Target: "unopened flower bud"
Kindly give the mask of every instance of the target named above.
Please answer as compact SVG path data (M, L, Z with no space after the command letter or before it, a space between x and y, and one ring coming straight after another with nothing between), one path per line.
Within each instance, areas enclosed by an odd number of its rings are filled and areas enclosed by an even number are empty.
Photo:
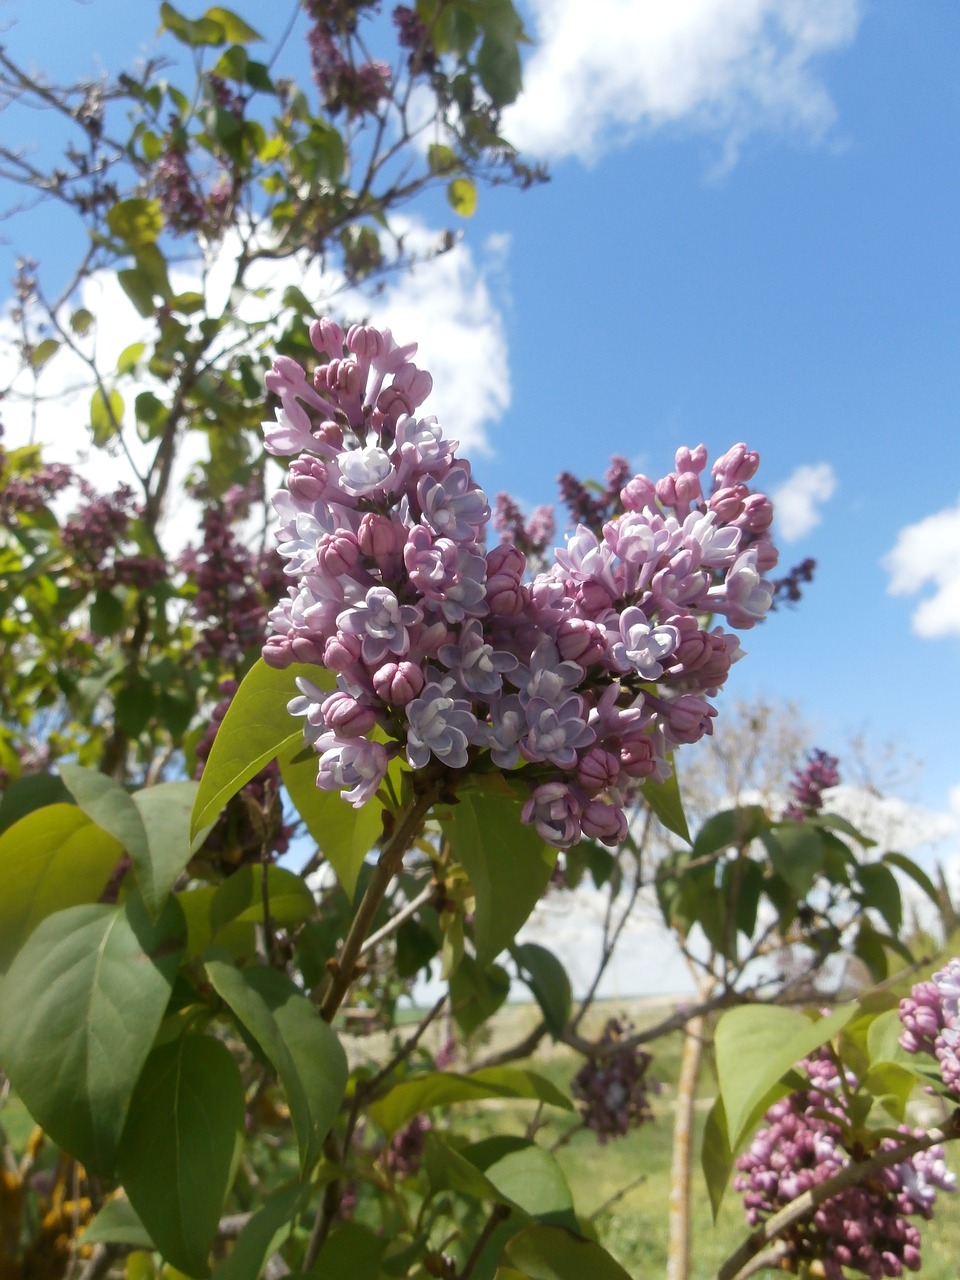
M565 660L575 661L584 668L602 660L606 653L606 641L603 633L596 624L587 619L575 618L566 618L561 622L557 631L557 644L561 657Z
M621 491L620 496L621 503L627 511L639 512L646 507L652 507L656 501L656 491L653 483L646 475L638 474L631 479Z
M324 725L335 732L341 738L361 737L370 731L376 722L375 714L370 708L364 707L354 696L338 690L330 694L321 704L321 708Z
M330 318L323 318L312 321L309 330L310 341L319 354L327 354L331 358L339 359L342 355L344 344L344 333L340 326Z
M408 661L402 661L398 663L388 663L381 667L374 673L373 682L375 691L384 702L392 706L406 706L423 691L424 677L420 666Z
M589 749L579 762L577 769L577 781L588 795L595 796L616 783L620 773L620 760L618 756L596 744Z

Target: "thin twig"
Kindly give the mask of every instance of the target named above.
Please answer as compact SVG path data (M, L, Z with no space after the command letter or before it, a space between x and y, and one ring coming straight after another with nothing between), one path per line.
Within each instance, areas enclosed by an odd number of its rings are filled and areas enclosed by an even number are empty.
M360 949L361 956L372 950L383 941L394 933L408 920L417 914L420 909L431 901L435 897L437 886L432 881L421 893L398 912L380 929L369 935Z

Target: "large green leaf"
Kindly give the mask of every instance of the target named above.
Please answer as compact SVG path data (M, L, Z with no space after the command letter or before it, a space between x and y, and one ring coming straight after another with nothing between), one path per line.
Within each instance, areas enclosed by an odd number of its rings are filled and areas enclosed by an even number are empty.
M216 817L224 803L271 760L302 741L302 721L288 714L287 704L298 692L295 683L297 676L307 677L322 688L334 688L335 676L318 665L296 664L284 670L276 670L261 660L254 665L241 684L219 728L202 774L193 812L191 838Z
M676 768L662 784L648 780L642 785L641 792L644 800L662 825L689 844L691 839L680 792Z
M264 914L263 869L259 864L245 864L215 889L209 901L209 914L211 937L215 937L226 925L236 922L262 923ZM299 876L282 867L268 865L266 873L267 902L271 921L276 924L288 925L301 923L315 913L316 903L310 890Z
M774 871L783 878L798 899L805 897L824 868L825 852L820 831L809 823L785 822L772 829L762 831L760 837L769 856Z
M190 816L199 785L191 781L170 782L129 794L123 786L99 772L74 765L61 765L60 772L64 782L82 810L101 827L112 834L125 848L132 860L140 893L150 914L156 918L176 879L205 833L201 833L191 845Z
M358 809L343 800L338 791L326 791L316 787L318 759L314 750L301 751L302 740L298 739L293 753L281 758L280 765L283 782L294 805L320 849L331 864L348 898L353 899L359 874L367 855L382 834L382 804L375 797Z
M60 777L50 773L38 773L23 776L8 784L0 801L0 832L4 831L22 818L42 807L69 802L69 794Z
M497 964L480 965L470 954L463 954L449 980L451 1013L462 1033L468 1037L494 1015L507 999L511 985L510 976L504 968Z
M260 1047L277 1072L284 1089L298 1143L302 1170L309 1171L318 1159L322 1141L332 1125L345 1089L348 1071L345 1054L334 1031L322 1019L316 1009L290 980L276 970L258 966L241 971L228 963L208 960L206 970L212 985Z
M530 1280L632 1280L629 1275L602 1246L558 1227L536 1225L529 1227L515 1235L505 1246L505 1259Z
M693 845L694 856L700 857L733 846L743 848L759 835L767 821L766 811L759 805L737 807L714 814L706 820L697 835Z
M494 1189L499 1200L542 1222L577 1229L572 1196L566 1177L555 1159L548 1151L529 1140L510 1135L502 1135L483 1140L463 1150L464 1157L481 1170Z
M118 1169L127 1195L160 1253L176 1267L193 1278L209 1275L207 1259L223 1206L244 1117L244 1094L238 1068L224 1043L211 1037L187 1034L152 1051L135 1090L119 1152Z
M0 989L0 1062L33 1117L57 1142L93 1171L111 1173L134 1088L165 1012L183 946L184 922L178 905L171 899L157 922L151 922L140 900L133 896L122 908L103 905L77 906L48 917L34 931L14 961Z
M310 1187L301 1183L281 1188L269 1196L242 1229L227 1259L213 1270L214 1280L257 1280L267 1259L275 1253L292 1228L296 1216L310 1194Z
M153 1252L154 1245L138 1216L127 1198L121 1195L113 1195L104 1205L80 1237L80 1245L89 1245L97 1243L112 1244L123 1244Z
M458 805L437 811L440 822L453 854L467 872L476 900L475 941L478 959L482 962L491 960L512 941L546 888L556 857L556 851L545 844L534 828L520 823L521 801L512 788L500 793L490 793L468 788L461 792Z
M73 906L98 900L123 851L120 843L72 804L60 803L37 809L15 822L0 837L0 973L5 969L36 926L49 915Z
M827 1017L812 1021L798 1011L778 1006L762 1005L741 1006L728 1011L720 1018L715 1035L715 1048L718 1085L726 1117L730 1149L735 1153L758 1105L791 1067L840 1031L857 1014L856 1004L840 1005Z
M516 1068L499 1067L484 1069L468 1075L436 1072L426 1073L398 1083L381 1098L372 1103L368 1111L372 1118L390 1137L415 1115L437 1107L489 1098L511 1098L536 1100L568 1110L573 1109L569 1098L548 1080L531 1071Z
M533 942L511 947L511 952L521 971L521 975L533 994L539 1005L550 1033L556 1040L562 1035L570 1015L572 996L570 979L560 960L545 947Z
M702 1139L701 1164L715 1221L728 1182L734 1159L730 1146L722 1097L717 1097L707 1115Z

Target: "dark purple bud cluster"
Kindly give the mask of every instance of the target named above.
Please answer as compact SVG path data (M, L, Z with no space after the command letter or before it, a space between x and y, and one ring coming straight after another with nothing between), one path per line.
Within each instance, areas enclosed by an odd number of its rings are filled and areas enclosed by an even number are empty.
M904 1028L899 1039L901 1046L911 1053L926 1053L937 1060L943 1081L948 1090L960 1100L960 958L952 958L943 969L933 974L932 979L915 985L910 996L900 1000L899 1015Z
M840 778L837 758L820 749L814 749L809 754L804 766L796 772L790 783L792 799L783 810L783 817L799 821L823 811L824 791L839 784Z
M399 45L409 51L408 65L411 75L431 72L437 66L437 56L429 37L429 29L413 9L405 5L398 5L393 8L392 19L397 31Z
M328 110L334 115L342 111L351 119L376 111L381 101L389 95L391 87L391 70L383 61L369 60L356 64L344 51L351 27L345 28L340 6L313 4L308 7L315 18L307 34L307 42L310 55L313 78Z
M194 231L203 225L207 214L206 206L182 148L171 143L155 165L153 173L154 184L166 225L177 235Z
M200 633L196 648L201 657L212 657L231 665L238 663L261 642L267 611L266 600L274 598L283 581L282 570L275 553L259 556L240 542L230 526L231 510L225 505L213 504L206 507L201 518L202 541L199 547L187 547L179 558L178 567L195 584L196 594L191 603L191 613ZM233 505L242 508L242 495L232 494Z
M793 567L788 573L781 578L774 580L772 584L774 593L771 609L775 610L783 605L796 605L802 597L802 587L812 582L816 568L816 561L811 558L806 558Z
M13 458L0 444L0 523L11 528L17 521L40 512L59 494L75 482L75 474L67 464L41 462L38 450L18 450ZM0 440L4 434L0 423ZM24 456L29 452L32 456Z
M266 381L281 403L275 421L263 424L268 451L291 456L287 488L275 498L289 591L273 613L264 658L274 666L312 662L338 674L334 693L303 677L290 711L305 718L305 736L320 754L318 784L361 806L376 793L392 755L402 753L413 770L435 763L460 771L486 751L491 765L506 772L518 769L531 788L522 816L553 846L567 848L585 835L614 846L625 837L628 796L645 779L669 776L668 752L710 732L716 711L711 702L741 651L735 635L705 620L719 616L736 629L751 628L764 617L772 595L764 576L778 557L767 535L772 514L769 500L745 487L757 468L758 456L738 444L712 466L712 484L700 485L708 461L705 447L678 450L675 471L656 483L639 474L628 480L618 496L623 514L595 530L579 524L548 568L530 579L524 552L507 541L487 552L484 539L491 512L484 493L434 418L414 416L432 388L432 378L410 361L416 345L398 347L389 331L356 325L346 334L330 319L311 325L312 346L327 358L311 376L291 358L279 357ZM616 463L608 480L621 481L625 464Z
M885 1168L827 1200L782 1237L791 1250L785 1266L794 1271L800 1263L818 1260L828 1280L844 1280L848 1268L876 1280L919 1270L921 1237L911 1218L931 1219L937 1190L954 1191L956 1179L947 1168L942 1147L936 1145ZM807 1086L778 1101L766 1112L765 1125L756 1135L747 1152L738 1159L734 1187L743 1194L748 1224L755 1227L795 1199L856 1161L861 1161L878 1151L893 1150L900 1144L894 1137L881 1138L868 1150L862 1136L852 1139L851 1102L859 1083L849 1070L842 1076L833 1054L825 1047L798 1066L808 1079ZM922 1136L922 1131L900 1126L904 1137Z
M493 527L499 532L502 542L515 546L523 553L529 565L542 562L555 535L555 520L552 506L538 505L526 521L519 506L511 496L501 492L496 498L491 520Z
M154 585L166 576L167 567L160 557L123 552L123 544L130 537L132 523L141 512L128 485L121 485L113 494L99 494L84 480L79 485L86 501L64 523L61 532L62 545L70 553L81 576L97 589L107 589L115 585L134 587L142 590Z
M633 1031L631 1026L614 1018L608 1020L597 1046L598 1052L589 1056L574 1078L571 1087L572 1096L579 1101L584 1124L596 1134L599 1142L604 1145L611 1137L620 1137L654 1118L649 1099L650 1092L659 1092L659 1084L647 1075L652 1057L637 1046L624 1043Z
M424 1154L427 1134L433 1126L429 1116L418 1114L396 1133L386 1150L385 1160L388 1169L395 1179L404 1179L414 1177L419 1170Z

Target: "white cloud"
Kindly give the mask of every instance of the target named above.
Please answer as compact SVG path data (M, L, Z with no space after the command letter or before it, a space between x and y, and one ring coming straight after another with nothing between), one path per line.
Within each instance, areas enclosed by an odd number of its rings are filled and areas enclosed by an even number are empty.
M901 529L894 546L881 562L889 575L888 591L894 595L915 595L930 583L934 592L918 604L912 615L912 628L916 635L929 639L960 635L960 499L954 507L945 509Z
M285 287L295 283L308 298L326 299L326 307L338 316L365 317L378 327L391 327L399 342L418 341L417 362L433 374L435 389L422 411L438 415L448 435L460 439L462 453L489 451L488 427L506 412L511 394L507 343L502 318L487 282L490 275L501 270L509 244L501 237L493 237L481 262L463 242L441 256L390 278L378 296L345 287L341 276L322 275L318 266L287 260L258 262L249 273L246 293L236 308L245 320L256 321L270 314ZM48 446L46 458L75 464L101 491L135 479L130 461L116 442L108 450L92 449L88 428L92 387L89 367L73 352L62 350L39 372L39 402L31 404L32 376L18 372L17 333L8 315L0 315L0 388L11 388L2 405L7 448L32 440ZM79 302L96 316L96 324L82 344L106 374L116 367L117 357L131 342L149 341L153 323L138 316L112 273L101 273L84 282ZM175 292L204 290L210 314L217 314L227 302L239 242L228 236L206 273L188 264L170 271ZM203 432L189 435L174 487L181 488L187 472L206 451ZM423 254L437 237L420 223L406 222L406 248ZM144 445L130 428L123 435L134 465L141 471L148 466L156 445ZM135 395L148 386L162 397L165 389L147 378L141 385L122 387L130 419ZM260 288L273 296L257 297Z
M524 70L524 92L505 117L504 133L524 151L551 159L572 155L588 163L642 131L682 122L724 138L724 164L732 163L744 138L760 130L787 131L817 142L835 122L836 110L813 65L817 57L852 41L861 15L858 0L635 0L532 0L536 47Z
M834 495L837 485L836 475L828 462L812 465L804 465L797 468L783 485L772 493L778 531L781 539L787 542L794 542L806 536L820 523L822 518L819 507Z

